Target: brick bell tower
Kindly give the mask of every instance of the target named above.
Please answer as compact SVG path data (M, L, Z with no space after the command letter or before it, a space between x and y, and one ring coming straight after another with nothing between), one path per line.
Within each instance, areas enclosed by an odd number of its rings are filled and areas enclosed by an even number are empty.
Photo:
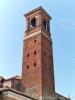
M54 96L55 94L55 89L54 74L53 57L52 42L50 30L50 22L51 18L47 12L41 7L40 7L38 8L37 8L31 11L24 15L26 18L26 29L24 38L23 51L23 58L22 75L22 80L23 84L26 89L25 90L25 94L29 95L30 96L35 98L39 98L40 100L44 100L41 98L49 96Z

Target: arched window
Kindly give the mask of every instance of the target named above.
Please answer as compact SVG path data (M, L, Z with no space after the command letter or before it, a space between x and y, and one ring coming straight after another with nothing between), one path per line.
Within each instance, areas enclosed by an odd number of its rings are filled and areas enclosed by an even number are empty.
M36 25L36 19L34 17L31 21L31 28L34 28Z
M48 30L47 29L47 23L44 19L43 24L44 29Z

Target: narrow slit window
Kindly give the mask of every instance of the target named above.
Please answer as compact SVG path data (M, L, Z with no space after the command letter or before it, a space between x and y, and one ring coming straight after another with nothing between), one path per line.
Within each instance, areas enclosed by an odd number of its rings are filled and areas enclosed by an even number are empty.
M34 51L35 56L36 55L36 51Z
M45 66L46 68L46 63Z
M29 53L28 52L27 57L29 57Z
M36 42L36 40L33 41Z
M27 69L29 69L29 65L27 65Z
M36 61L34 64L34 67L36 67Z

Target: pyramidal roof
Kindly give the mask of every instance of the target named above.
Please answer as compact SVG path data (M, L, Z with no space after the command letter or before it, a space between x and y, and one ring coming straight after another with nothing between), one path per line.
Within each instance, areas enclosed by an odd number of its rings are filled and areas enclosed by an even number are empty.
M37 8L23 15L25 16L25 17L38 11L39 10L40 10L45 13L48 17L50 17L51 20L51 16L45 11L47 10L43 10L45 9L41 6Z

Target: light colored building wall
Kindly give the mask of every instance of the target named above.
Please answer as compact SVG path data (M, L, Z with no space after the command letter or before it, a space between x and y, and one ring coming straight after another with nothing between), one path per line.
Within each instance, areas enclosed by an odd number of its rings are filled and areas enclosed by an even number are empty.
M4 100L34 100L28 97L26 97L22 95L15 93L11 91L5 91L3 92Z
M12 83L11 81L6 81L3 83L3 87L7 87L5 86L11 87Z

